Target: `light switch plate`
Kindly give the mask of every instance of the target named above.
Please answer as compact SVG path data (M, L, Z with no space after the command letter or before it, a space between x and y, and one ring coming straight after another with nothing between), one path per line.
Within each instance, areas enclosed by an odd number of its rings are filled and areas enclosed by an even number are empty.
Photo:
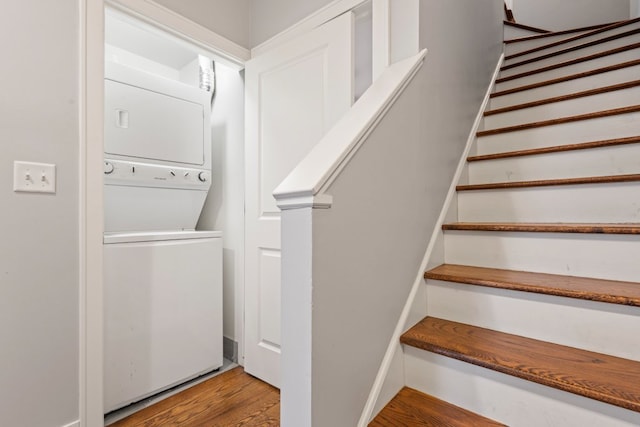
M39 163L19 161L14 161L14 192L27 192L50 193L55 193L56 189L56 164L50 164Z

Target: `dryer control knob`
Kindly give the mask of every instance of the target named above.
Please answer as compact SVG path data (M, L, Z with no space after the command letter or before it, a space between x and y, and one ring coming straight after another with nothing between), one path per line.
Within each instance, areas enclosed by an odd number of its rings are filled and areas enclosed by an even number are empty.
M198 179L202 182L206 182L208 181L210 177L209 178L209 173L203 171L198 174Z
M113 164L107 161L105 161L104 164L104 174L110 174L114 171L114 167Z

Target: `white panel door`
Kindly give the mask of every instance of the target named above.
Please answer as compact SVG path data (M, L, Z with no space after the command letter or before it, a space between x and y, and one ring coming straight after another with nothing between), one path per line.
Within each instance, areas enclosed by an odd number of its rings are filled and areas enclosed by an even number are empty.
M280 263L281 259L280 212L271 193L321 138L351 106L353 95L352 72L353 44L353 16L350 11L296 39L279 46L253 59L246 64L245 76L246 82L246 150L245 281L245 371L275 386L279 386L280 368Z

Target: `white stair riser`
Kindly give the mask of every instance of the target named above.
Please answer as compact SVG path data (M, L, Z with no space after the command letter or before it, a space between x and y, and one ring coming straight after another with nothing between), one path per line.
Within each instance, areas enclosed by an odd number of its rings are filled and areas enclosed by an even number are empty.
M474 162L469 162L469 183L473 184L570 178L630 174L640 174L640 143L599 148L553 153L542 155L526 156Z
M532 122L541 121L617 108L640 104L640 86L627 89L620 90L579 98L532 107L491 115L484 117L484 130L504 127Z
M491 98L489 108L496 109L563 95L584 91L601 87L637 80L640 75L640 65L602 73L592 76L574 79L564 82L544 86L537 88Z
M513 27L506 25L504 25L503 37L505 41L506 40L524 37L541 34L541 33L520 28Z
M506 77L526 72L535 70L556 64L581 58L626 46L640 42L640 33L635 35L619 39L580 49L564 53L548 58L535 61L504 70L500 72L499 78ZM513 63L519 63L522 61L516 61Z
M637 281L640 274L640 235L627 235L563 233L490 232L486 231L446 231L445 236L445 263L515 270L629 281Z
M429 280L427 284L427 311L430 316L539 340L640 361L640 340L629 340L629 336L635 336L640 328L640 318L637 314L638 308L570 298L454 283Z
M545 126L523 130L507 132L477 137L477 154L482 155L511 151L585 142L635 136L640 135L640 112L634 112L572 122Z
M512 189L465 191L458 193L458 220L464 222L580 222L640 222L640 202L637 197L640 192L640 182L625 183L574 185Z
M630 427L640 425L640 414L614 406L524 380L433 353L405 346L405 373L407 386L432 395L446 401L510 426L525 427L539 427L543 426L566 427L604 426L611 427Z
M640 56L640 49L634 49L606 56L598 59L581 62L573 65L566 66L551 70L532 74L532 75L521 77L499 83L496 84L495 92L498 92L532 84L552 80L558 78L594 70L600 68L614 65L630 61L637 60Z
M541 50L516 57L510 59L506 59L504 65L508 65L535 58L574 47L578 47L582 45L604 39L616 35L622 34L640 28L640 23L635 23L633 24L620 27L601 33L585 37L569 42L564 43L556 46L546 48ZM598 45L605 45L612 42L619 42L616 47L630 44L629 40L634 36L626 36L626 37L608 42L601 43ZM583 49L579 49L578 51L586 51L587 47ZM579 56L585 56L585 54Z
M528 40L521 41L513 43L505 43L505 56L511 55L525 51L545 45L563 40L574 37L581 34L583 34L586 32L575 32L577 33L561 34L562 35L548 36L543 38Z

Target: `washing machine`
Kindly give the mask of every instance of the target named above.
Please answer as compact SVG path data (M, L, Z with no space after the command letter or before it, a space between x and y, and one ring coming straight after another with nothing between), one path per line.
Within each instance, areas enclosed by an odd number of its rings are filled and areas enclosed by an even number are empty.
M116 64L107 64L105 72L105 146L104 179L105 229L104 240L104 404L105 412L113 411L218 368L222 365L222 234L218 231L195 231L196 225L211 187L210 94L204 90Z

